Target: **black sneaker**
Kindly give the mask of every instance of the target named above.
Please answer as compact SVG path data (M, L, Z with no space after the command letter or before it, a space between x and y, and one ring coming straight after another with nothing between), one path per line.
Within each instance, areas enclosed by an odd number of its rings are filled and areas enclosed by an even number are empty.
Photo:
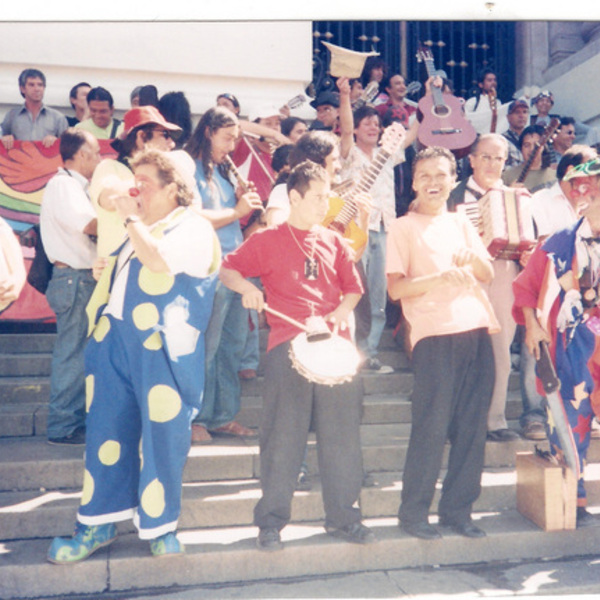
M257 548L263 551L277 551L283 549L283 542L282 544L279 530L275 528L265 528L259 530L259 534L256 541Z
M390 366L384 365L376 358L367 358L361 366L361 371L366 373L381 374L390 374L394 372L394 369Z
M70 446L85 445L85 434L86 432L85 427L79 427L72 433L66 436L59 438L49 438L48 443L52 445L66 445Z
M363 488L369 488L376 487L378 484L377 480L375 479L373 475L365 471L363 473L362 485Z
M326 526L326 532L330 535L344 540L349 542L361 544L367 544L375 542L376 540L374 533L359 521L345 527L337 528Z
M497 442L509 442L521 439L517 432L514 431L507 428L503 428L501 429L488 431L486 436L488 441Z

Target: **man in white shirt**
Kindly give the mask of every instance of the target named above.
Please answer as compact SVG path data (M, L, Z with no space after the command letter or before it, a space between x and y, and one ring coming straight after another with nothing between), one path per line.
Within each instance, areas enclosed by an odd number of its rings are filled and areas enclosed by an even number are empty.
M579 218L578 205L581 199L579 192L569 181L564 181L565 174L576 166L597 157L596 151L586 145L574 145L564 155L557 168L557 180L552 187L540 190L532 195L532 212L538 237L546 237L559 230L571 225Z
M380 374L390 373L394 370L390 366L382 365L376 357L379 343L386 321L387 285L385 272L387 231L396 217L394 178L394 167L405 160L404 141L398 147L397 151L386 160L370 190L372 202L368 228L369 239L361 259L364 267L371 308L371 324L370 331L365 344L358 343L365 356L363 370ZM371 165L377 154L382 129L379 115L373 107L364 106L354 111L353 119L350 105L349 84L337 82L340 92L340 129L341 133L340 152L342 163L341 177L343 181L348 180L358 181L362 173ZM405 137L405 131L400 134Z
M87 321L85 309L95 285L92 268L96 255L97 220L95 211L87 194L87 188L95 168L100 161L100 147L95 137L87 132L69 128L60 137L60 152L64 165L48 183L44 192L40 216L40 224L42 239L47 256L54 266L46 294L50 306L56 315L57 335L53 353L47 433L49 444L79 445L85 443L85 392L83 352L87 335Z
M494 279L486 290L501 328L501 332L492 335L494 363L490 368L495 368L496 376L493 395L488 416L488 440L500 442L515 440L520 437L515 431L508 429L505 414L508 384L511 368L510 347L516 331L516 324L512 316L512 282L518 273L519 267L517 261L495 258L493 262L494 270ZM497 134L487 134L479 137L468 156L474 174L454 188L450 195L449 209L456 209L457 205L475 203L491 189L505 189L501 176L508 154L508 141L504 136ZM528 191L519 189L517 193L529 196Z
M466 100L464 107L465 115L479 134L495 133L502 133L508 129L507 115L509 104L501 104L497 98L497 76L491 69L487 68L481 71L478 84L479 90L477 95Z

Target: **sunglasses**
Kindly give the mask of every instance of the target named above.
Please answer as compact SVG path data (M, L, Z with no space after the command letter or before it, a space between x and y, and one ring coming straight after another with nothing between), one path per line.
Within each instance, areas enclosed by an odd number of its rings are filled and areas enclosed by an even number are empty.
M160 135L166 139L170 139L171 137L171 135L169 131L165 130L154 129L153 132L153 134Z

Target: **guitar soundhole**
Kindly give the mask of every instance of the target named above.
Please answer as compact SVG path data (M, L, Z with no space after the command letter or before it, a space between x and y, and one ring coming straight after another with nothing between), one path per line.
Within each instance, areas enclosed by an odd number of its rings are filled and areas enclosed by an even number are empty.
M449 107L445 105L440 105L438 106L434 106L433 111L436 117L447 117L450 113L451 111Z
M346 233L345 232L346 227L341 223L334 221L332 221L329 226L329 228L330 228L337 231L342 234Z

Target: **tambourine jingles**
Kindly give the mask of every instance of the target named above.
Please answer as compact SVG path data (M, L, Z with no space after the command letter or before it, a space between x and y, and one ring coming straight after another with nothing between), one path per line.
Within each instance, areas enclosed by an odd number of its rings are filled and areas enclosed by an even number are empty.
M310 329L294 319L269 307L265 304L265 310L293 324L304 331L291 340L289 354L293 368L309 381L319 384L332 386L341 384L352 380L357 373L360 362L360 355L352 342L334 333L325 339L310 340Z

